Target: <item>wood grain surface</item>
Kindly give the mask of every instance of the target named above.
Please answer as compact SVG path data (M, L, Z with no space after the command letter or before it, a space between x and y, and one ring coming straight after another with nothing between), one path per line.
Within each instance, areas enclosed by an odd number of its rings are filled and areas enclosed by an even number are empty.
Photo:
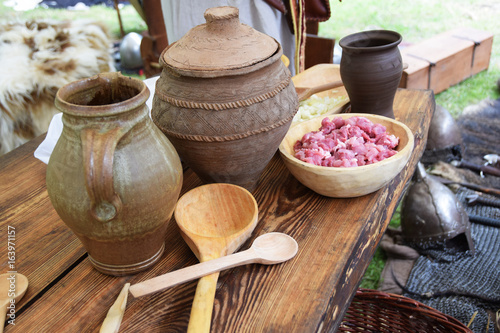
M298 256L287 262L276 265L250 265L238 267L222 272L218 282L212 322L212 332L301 332L336 331L394 211L398 204L424 150L430 121L434 110L434 97L432 91L398 90L395 102L396 119L408 125L415 135L415 148L407 166L390 184L373 194L351 199L333 199L318 195L301 184L287 171L278 154L274 156L261 177L257 188L253 192L259 206L259 220L252 236L240 249L246 249L258 235L274 231L283 232L295 238L299 246ZM45 165L33 157L33 150L40 144L41 139L29 143L0 158L1 175L0 218L2 246L6 243L6 226L16 226L17 246L16 270L26 275L30 281L30 287L18 309L15 326L7 325L4 332L98 332L107 312L118 296L125 282L133 284L161 274L197 263L197 259L183 240L173 218L169 225L165 254L152 269L133 276L112 277L101 274L91 267L79 242L58 218L48 199L45 187ZM182 332L186 330L197 281L192 281L150 296L134 299L130 294L120 332ZM189 170L184 173L183 193L202 184L196 175ZM0 269L7 271L6 258L0 258Z
M79 241L60 219L54 210L47 194L45 183L45 177L46 165L32 156L33 152L42 141L44 136L31 141L16 149L0 157L0 228L1 232L0 273L14 270L27 276L29 280L29 288L22 300L16 306L16 312L21 313L25 305L39 295L45 288L49 288L54 281L73 265L85 257L86 253ZM8 267L7 250L7 231L10 227L15 227L15 255L14 268Z

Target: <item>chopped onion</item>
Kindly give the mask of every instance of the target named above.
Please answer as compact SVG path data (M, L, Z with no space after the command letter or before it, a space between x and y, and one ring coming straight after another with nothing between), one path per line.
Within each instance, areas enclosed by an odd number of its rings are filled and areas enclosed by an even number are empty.
M341 103L345 99L342 97L338 97L334 98L326 96L327 97L319 97L316 95L312 95L310 98L304 101L300 102L299 109L293 119L293 122L296 123L302 122L324 114L333 109Z

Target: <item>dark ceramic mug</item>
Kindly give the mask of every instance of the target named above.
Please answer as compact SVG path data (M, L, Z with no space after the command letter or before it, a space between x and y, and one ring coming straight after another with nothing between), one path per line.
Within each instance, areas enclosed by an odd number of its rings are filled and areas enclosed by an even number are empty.
M394 97L401 79L403 68L402 58L398 46L403 38L399 33L387 30L372 30L355 33L342 38L339 43L343 50L340 66L341 77L351 102L351 112L376 114L394 118L393 105Z

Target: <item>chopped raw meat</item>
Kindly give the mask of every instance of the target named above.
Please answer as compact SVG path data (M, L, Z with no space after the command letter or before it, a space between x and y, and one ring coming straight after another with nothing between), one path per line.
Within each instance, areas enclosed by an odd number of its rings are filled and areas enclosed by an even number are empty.
M360 116L348 118L344 120L340 117L336 117L331 120L327 118L322 119L320 130L307 133L303 136L302 140L298 140L294 145L295 157L301 160L318 166L339 167L352 167L365 165L374 163L390 157L398 153L395 149L399 143L399 138L386 132L386 128L380 124L375 124L368 119Z

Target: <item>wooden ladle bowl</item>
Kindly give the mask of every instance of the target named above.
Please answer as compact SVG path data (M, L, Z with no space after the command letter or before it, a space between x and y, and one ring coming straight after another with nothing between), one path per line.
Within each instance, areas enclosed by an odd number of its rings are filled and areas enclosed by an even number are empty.
M256 225L258 216L258 206L253 196L245 189L239 186L228 184L217 183L198 187L188 192L179 199L174 214L184 239L200 261L204 261L232 253L248 239Z
M181 232L182 237L199 260L203 262L221 257L232 253L240 247L251 235L258 221L258 206L252 194L242 187L230 184L216 183L201 186L189 191L180 198L175 209L174 215ZM199 281L191 312L191 316L187 332L209 332L211 323L211 317L216 286L219 272L202 277Z

